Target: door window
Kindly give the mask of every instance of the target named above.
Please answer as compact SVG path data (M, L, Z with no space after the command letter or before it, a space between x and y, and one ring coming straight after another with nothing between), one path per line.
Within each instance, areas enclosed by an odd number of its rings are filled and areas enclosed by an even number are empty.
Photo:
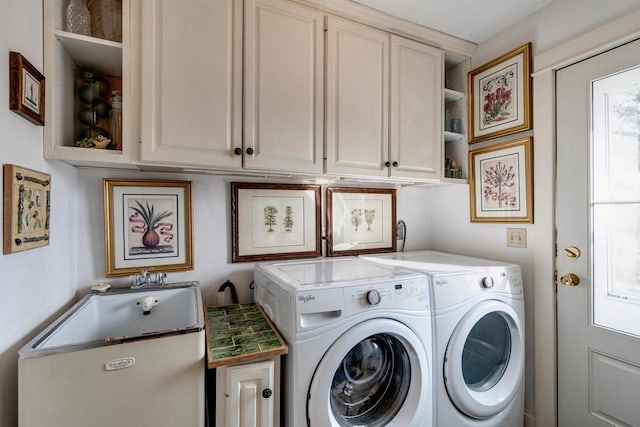
M591 209L593 244L593 324L628 334L640 335L640 251L640 66L595 80L592 84L592 116L593 134L591 142L592 162L592 174Z
M495 311L484 316L474 325L469 334L464 345L462 357L462 372L465 383L472 391L483 392L491 388L498 383L505 371L509 360L512 346L510 328L502 315Z
M341 426L347 427L356 426L385 426L398 413L406 398L409 388L411 376L410 360L406 349L398 339L388 334L377 334L368 337L356 344L341 361L335 372L331 386L330 401L331 409L335 418Z

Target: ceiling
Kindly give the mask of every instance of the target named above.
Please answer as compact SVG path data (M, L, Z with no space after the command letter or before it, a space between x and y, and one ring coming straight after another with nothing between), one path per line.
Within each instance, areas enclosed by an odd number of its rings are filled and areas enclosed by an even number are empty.
M480 43L488 39L542 7L554 0L511 0L499 2L486 2L478 0L353 0L353 1L410 21L475 43Z

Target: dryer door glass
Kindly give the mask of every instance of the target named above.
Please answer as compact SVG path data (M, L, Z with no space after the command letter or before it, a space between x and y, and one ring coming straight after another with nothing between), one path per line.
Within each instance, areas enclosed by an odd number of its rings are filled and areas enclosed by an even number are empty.
M385 426L397 414L404 402L409 389L411 374L409 355L401 342L396 338L387 334L376 334L362 340L351 349L342 360L335 372L331 386L330 401L332 411L339 424L344 427L359 426Z
M510 358L511 348L511 334L509 326L501 314L494 312L486 315L479 320L471 330L464 345L462 357L462 373L465 382L470 389L477 392L483 392L491 388L498 383L505 371Z

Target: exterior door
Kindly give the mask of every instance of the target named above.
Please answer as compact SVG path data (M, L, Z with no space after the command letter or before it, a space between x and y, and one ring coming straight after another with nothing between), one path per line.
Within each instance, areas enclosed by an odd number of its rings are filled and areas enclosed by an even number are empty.
M640 424L640 253L640 41L635 41L558 71L556 77L557 99L557 188L556 211L557 230L558 392L558 426L563 427L584 426L636 426Z

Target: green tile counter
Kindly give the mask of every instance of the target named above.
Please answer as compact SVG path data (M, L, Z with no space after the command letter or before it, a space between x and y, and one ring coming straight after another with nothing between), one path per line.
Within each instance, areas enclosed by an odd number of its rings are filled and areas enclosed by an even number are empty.
M206 307L205 311L206 321L206 331L208 362L208 368L212 368L287 354L288 348L284 341L259 305L252 303L248 304L238 304L215 307Z

